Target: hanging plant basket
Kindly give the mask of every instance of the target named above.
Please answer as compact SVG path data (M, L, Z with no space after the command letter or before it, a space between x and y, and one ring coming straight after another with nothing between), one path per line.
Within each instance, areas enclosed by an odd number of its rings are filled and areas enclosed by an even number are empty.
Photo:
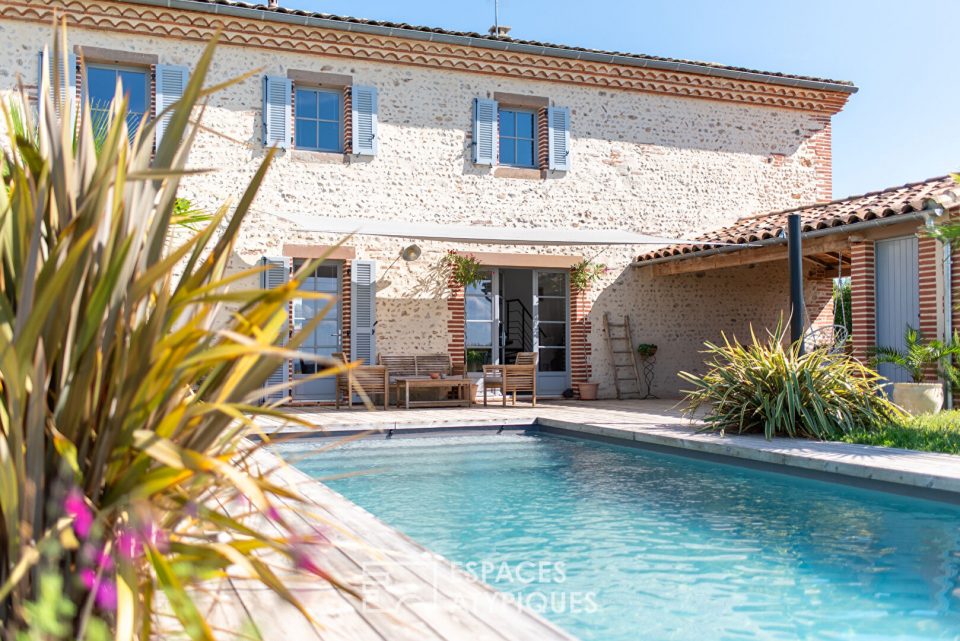
M582 291L587 289L596 281L609 272L609 270L605 264L599 263L593 263L587 260L584 260L571 267L570 276L571 286L576 290Z
M642 343L637 345L636 351L641 359L647 359L652 357L656 354L658 349L657 345L653 344Z
M442 260L442 265L444 269L448 270L450 279L460 287L469 287L476 284L482 280L483 274L483 268L478 259L474 256L470 254L461 254L451 250Z

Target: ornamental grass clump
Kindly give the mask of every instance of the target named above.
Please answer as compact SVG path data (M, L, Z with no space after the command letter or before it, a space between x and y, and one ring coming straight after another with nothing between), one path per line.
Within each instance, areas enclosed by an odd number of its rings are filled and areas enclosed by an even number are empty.
M763 433L767 439L777 436L802 437L830 440L854 431L868 430L901 416L902 412L879 392L883 380L877 373L849 356L832 354L820 348L801 355L799 345L786 342L782 323L761 342L751 328L751 343L743 345L723 337L723 344L706 343L706 373L702 376L681 371L680 377L693 387L685 393L685 411L690 415L703 407L707 412L703 420L707 431L741 433Z
M284 516L301 501L292 490L278 487L255 463L255 447L243 438L256 414L280 414L275 407L258 405L268 376L287 358L321 361L317 377L334 373L337 365L296 350L315 327L309 323L282 348L279 339L287 330L287 306L294 297L326 300L326 296L297 290L316 263L306 265L284 286L270 290L236 288L258 272L226 273L238 229L274 156L269 152L235 206L223 206L206 220L177 206L177 191L195 135L207 96L229 84L202 88L214 52L212 43L197 62L181 100L171 109L164 136L154 152L154 122L128 131L125 100L118 89L103 136L95 136L88 107L73 115L44 72L39 123L34 121L23 91L16 98L25 121L16 125L5 107L4 184L0 192L0 622L2 640L141 639L166 636L154 626L158 620L176 622L175 636L211 640L215 629L197 605L209 583L231 576L258 581L309 616L275 570L292 566L332 581L311 557L323 535L297 532ZM54 61L67 49L65 31L51 51ZM224 304L237 310L221 323ZM249 528L254 519L267 526Z

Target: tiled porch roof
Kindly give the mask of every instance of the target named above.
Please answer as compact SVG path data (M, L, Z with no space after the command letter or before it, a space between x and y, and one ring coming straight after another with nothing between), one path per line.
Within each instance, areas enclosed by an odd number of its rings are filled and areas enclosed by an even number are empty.
M728 244L745 244L785 236L789 214L800 213L803 232L839 227L865 221L907 214L923 210L934 200L947 208L960 206L960 187L951 176L946 175L879 191L808 206L744 217L730 226L701 235L697 243L672 245L649 252L638 257L637 261L642 262L660 258L690 254L714 247L719 243Z

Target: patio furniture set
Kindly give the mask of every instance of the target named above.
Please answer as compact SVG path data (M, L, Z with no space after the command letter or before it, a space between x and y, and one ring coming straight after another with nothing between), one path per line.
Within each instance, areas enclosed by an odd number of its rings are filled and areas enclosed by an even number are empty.
M344 405L349 408L353 406L353 400L362 394L369 398L381 397L383 409L389 409L391 395L398 408L456 406L471 407L474 401L476 385L483 384L483 405L488 404L488 391L494 389L500 390L503 406L511 396L512 404L516 406L518 392L531 393L532 405L536 406L536 377L538 356L534 351L517 354L516 363L504 365L484 365L481 377L472 377L467 374L463 365L452 361L449 354L404 355L379 355L377 365L355 365L336 376L335 404L337 409ZM333 353L333 359L348 363L344 353ZM436 394L431 395L423 390L435 390Z

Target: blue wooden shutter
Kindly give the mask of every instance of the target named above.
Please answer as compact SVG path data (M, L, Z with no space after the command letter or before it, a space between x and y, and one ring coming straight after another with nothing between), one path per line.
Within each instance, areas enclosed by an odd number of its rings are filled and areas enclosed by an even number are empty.
M548 109L548 123L549 127L548 144L548 166L549 170L569 171L571 166L570 159L570 116L568 108L552 107Z
M261 288L266 289L274 289L282 286L288 282L290 271L290 257L262 257L261 264L268 267L265 271L261 272ZM265 383L265 387L269 387L289 383L289 361L284 361ZM264 402L270 402L280 400L287 396L289 390L282 390L272 392L264 396ZM286 345L288 338L287 332L281 332L279 344Z
M38 92L39 96L43 82L43 70L46 69L48 74L48 91L50 99L58 115L62 113L61 104L56 104L54 87L58 85L62 104L66 105L67 112L75 116L76 112L75 104L76 96L77 56L71 52L64 55L61 51L60 66L58 70L53 69L53 54L46 47L39 53ZM46 104L43 100L38 100L38 107L41 118Z
M376 354L375 327L376 319L376 290L375 286L376 262L371 260L353 260L351 264L351 308L350 312L351 326L350 344L351 348L351 361L360 360L368 364L375 364Z
M155 107L155 115L158 119L156 125L155 145L159 146L167 124L170 118L171 110L164 115L160 115L182 97L189 78L189 70L186 66L172 65L156 65L155 88L156 92Z
M286 77L265 76L263 87L263 141L265 146L275 146L286 150L290 145L291 131L292 81Z
M473 144L474 154L473 160L476 165L493 165L497 164L498 132L498 103L494 100L476 98L474 102Z
M377 91L375 87L355 85L351 88L352 124L352 153L358 155L375 155L378 149L377 132L377 111L378 107L377 100Z

